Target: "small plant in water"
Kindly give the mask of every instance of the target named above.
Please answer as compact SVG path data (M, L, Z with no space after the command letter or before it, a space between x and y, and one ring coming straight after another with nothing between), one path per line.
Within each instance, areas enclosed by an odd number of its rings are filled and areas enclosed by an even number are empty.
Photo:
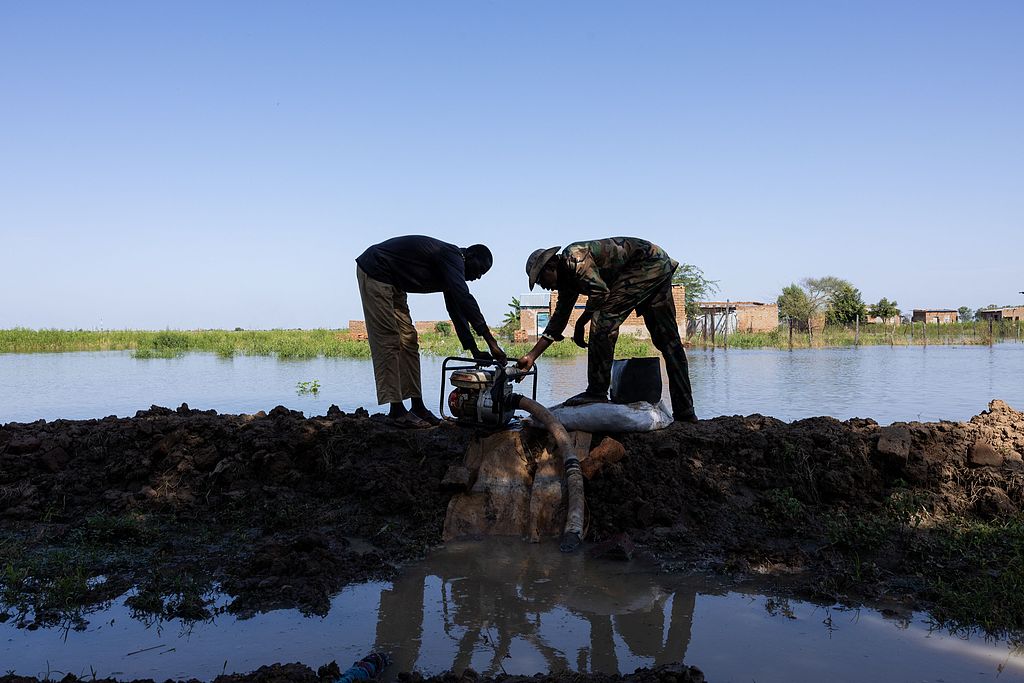
M299 381L296 385L296 393L299 395L309 395L318 396L321 386L318 378L311 381Z

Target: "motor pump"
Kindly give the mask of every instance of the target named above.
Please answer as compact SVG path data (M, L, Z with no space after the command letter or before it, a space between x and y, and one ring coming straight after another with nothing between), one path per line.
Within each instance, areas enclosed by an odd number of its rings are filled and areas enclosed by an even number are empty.
M536 399L536 366L528 372L518 368L513 364L453 357L449 357L442 363L442 373L440 411L444 418L446 405L451 416L461 425L499 428L508 424L513 418L517 403L513 396L513 383L529 376L533 377L533 398ZM449 373L453 390L445 397L446 383ZM463 362L472 364L449 367L449 362Z

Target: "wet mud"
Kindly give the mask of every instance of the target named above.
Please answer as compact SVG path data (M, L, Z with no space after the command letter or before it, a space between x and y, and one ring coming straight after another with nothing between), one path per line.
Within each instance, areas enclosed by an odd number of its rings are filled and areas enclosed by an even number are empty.
M176 410L154 407L131 418L5 424L0 431L0 618L31 628L59 624L75 629L87 621L89 608L135 588L130 604L141 615L203 619L222 609L241 615L284 606L323 615L333 594L351 582L394 577L401 565L440 543L451 489L442 483L479 433L452 426L402 432L363 411L306 418L283 407L254 415L220 415L183 406ZM876 424L873 420L817 418L786 423L765 416L723 417L646 434L594 435L595 447L610 435L625 446L625 458L588 471L586 552L612 557L648 557L668 571L700 571L777 578L797 594L849 603L879 598L933 611L939 620L1003 634L1024 632L1024 518L1024 416L999 400L968 422ZM226 680L320 680L328 674L289 664ZM688 681L700 674L680 667L638 672L629 680ZM209 596L215 587L233 598L226 607L215 607ZM524 429L523 440L543 444L547 434ZM622 680L615 676L571 674L573 680ZM0 683L33 680L7 676Z

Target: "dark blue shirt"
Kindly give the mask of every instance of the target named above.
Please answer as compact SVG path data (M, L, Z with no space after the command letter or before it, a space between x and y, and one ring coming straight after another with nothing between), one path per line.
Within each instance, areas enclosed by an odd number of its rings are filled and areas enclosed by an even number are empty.
M477 348L469 328L482 335L488 328L476 301L470 292L465 279L465 260L460 247L433 238L419 235L393 238L367 248L356 260L360 268L370 277L410 293L443 293L447 310L459 339L465 349Z

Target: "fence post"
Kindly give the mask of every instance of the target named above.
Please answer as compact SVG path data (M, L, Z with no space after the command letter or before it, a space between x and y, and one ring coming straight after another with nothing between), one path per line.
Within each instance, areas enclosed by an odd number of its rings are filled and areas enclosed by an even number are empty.
M992 346L994 342L994 335L993 328L994 318L989 318L989 345Z
M855 346L859 345L859 314L857 314L855 322Z
M723 334L723 348L727 349L728 345L728 327L730 319L729 310L730 306L727 298L726 313L725 311Z
M789 321L789 350L791 351L793 348L793 320L790 316Z
M711 345L713 351L716 345L716 327L715 314L712 309L711 316Z

